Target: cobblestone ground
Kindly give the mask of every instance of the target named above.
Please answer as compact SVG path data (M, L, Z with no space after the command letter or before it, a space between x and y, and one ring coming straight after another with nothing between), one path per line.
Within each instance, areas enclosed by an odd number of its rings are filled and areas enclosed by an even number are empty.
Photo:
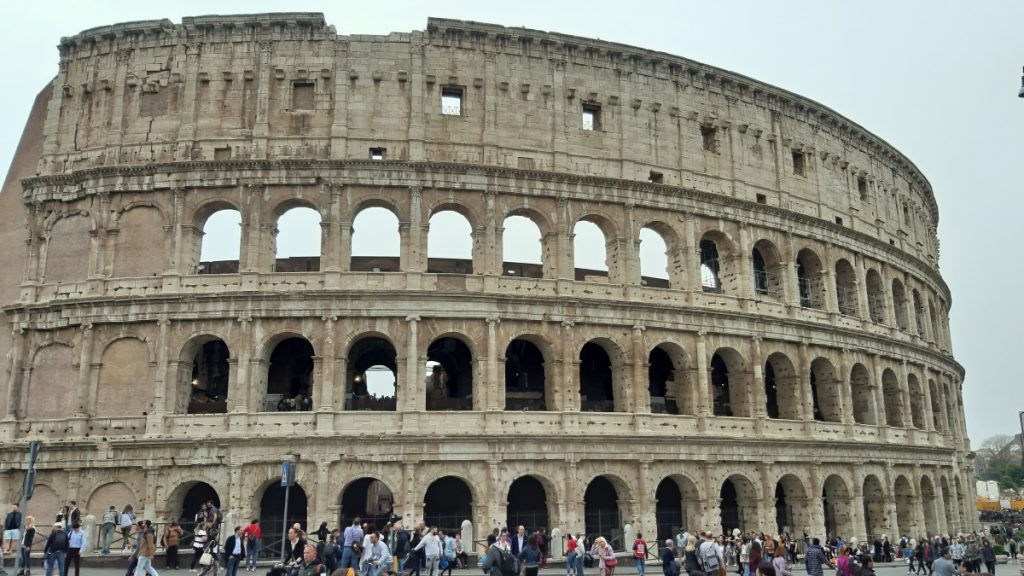
M80 576L124 576L128 560L122 562L106 561L100 566L94 558L87 558L83 565ZM877 576L905 576L907 572L904 564L878 565L876 569ZM997 565L996 576L1024 576L1020 571L1023 565L1010 563ZM625 564L615 571L615 576L636 576L636 571L633 566ZM160 569L162 559L158 559L157 568L160 573L181 576L192 576L187 567L176 571L165 571ZM453 576L479 576L481 572L477 569L453 570ZM541 571L540 576L564 576L564 570L559 567ZM648 566L646 571L649 576L661 576L660 567L652 562ZM259 576L265 576L269 567L269 563L263 563L255 574ZM43 576L42 570L34 562L31 576ZM598 576L597 568L586 569L585 576ZM801 563L794 571L798 573L806 573ZM5 565L9 575L13 575L9 560ZM825 569L825 576L833 576L835 572ZM248 576L246 572L240 570L237 576ZM225 576L222 569L217 576Z

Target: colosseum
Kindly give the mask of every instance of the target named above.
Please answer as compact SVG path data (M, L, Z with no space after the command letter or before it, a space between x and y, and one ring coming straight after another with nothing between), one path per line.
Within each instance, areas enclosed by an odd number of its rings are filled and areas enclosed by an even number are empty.
M800 95L685 58L600 40L458 20L429 19L424 30L385 35L341 35L316 12L148 20L94 28L60 40L57 76L37 97L0 198L1 267L0 492L12 501L20 494L27 444L41 440L38 484L28 512L45 519L69 498L91 515L130 503L156 522L192 517L200 501L218 501L230 521L261 517L269 532L282 524L281 462L296 463L288 518L310 526L397 515L481 534L507 524L627 538L632 530L663 537L683 527L803 532L872 538L885 534L953 533L976 528L972 461L961 398L964 370L952 357L948 320L952 295L939 273L938 210L929 182L905 155L846 117ZM316 252L286 256L283 221L293 210L313 214ZM437 255L431 241L443 218L465 228L472 246L457 257ZM392 233L394 251L356 251L359 234ZM229 222L228 257L210 258L213 221ZM642 242L662 253L663 271L642 267ZM525 242L535 245L537 260L508 259ZM510 243L511 222L535 232ZM357 226L364 210L384 224ZM580 263L582 252L598 253L598 266Z

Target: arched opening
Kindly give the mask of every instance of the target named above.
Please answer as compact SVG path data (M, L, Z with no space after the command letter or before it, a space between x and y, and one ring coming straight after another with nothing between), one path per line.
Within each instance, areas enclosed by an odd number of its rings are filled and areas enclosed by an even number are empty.
M514 481L508 490L506 514L506 525L510 527L522 525L526 527L528 533L542 529L548 530L550 526L546 489L540 480L532 476L521 476Z
M585 533L594 537L601 536L605 537L609 543L621 543L622 535L622 525L619 504L619 494L611 480L604 476L598 476L589 483L584 493ZM616 547L621 550L621 545Z
M751 253L754 277L754 289L756 295L777 299L782 298L782 262L777 248L772 242L762 239L755 243Z
M390 488L379 479L368 477L363 477L349 483L344 489L340 497L339 526L348 527L356 517L381 528L391 520L394 506L394 497Z
M679 398L685 394L685 390L681 390L676 381L677 369L672 359L666 350L659 346L652 349L648 359L648 382L651 413L680 414Z
M539 227L531 218L519 215L514 215L506 218L503 223L502 254L504 259L502 275L532 278L540 278L544 276L542 235Z
M607 250L608 246L605 234L596 223L585 220L580 220L575 223L573 230L574 279L578 281L584 281L594 279L605 279L609 277L608 258Z
M350 270L358 272L401 272L401 237L398 217L395 213L384 207L372 206L360 210L355 216L352 223Z
M262 411L307 411L313 408L312 392L313 388L314 349L307 339L299 337L291 337L283 340L276 345L270 357L267 380L267 390Z
M921 430L925 430L924 405L924 396L916 375L908 374L908 387L910 399L911 417L913 427Z
M547 409L546 397L545 366L544 357L539 348L530 341L523 339L515 339L508 344L505 353L505 410L516 410L543 411Z
M934 484L928 476L921 477L920 490L922 503L922 507L924 515L926 533L931 536L938 534L940 528L938 518L938 504Z
M668 265L668 251L667 244L661 234L651 228L642 227L639 235L640 243L639 251L641 278L641 284L648 287L667 288L671 287Z
M777 352L767 356L763 373L765 388L766 413L769 418L775 418L791 420L798 420L802 418L802 396L800 392L800 380L790 359L782 353Z
M322 231L320 213L312 208L304 207L297 207L288 210L279 217L277 223L275 272L314 272L320 270L321 245Z
M775 501L775 516L777 529L776 533L780 534L793 532L793 516L792 505L786 501L786 492L781 482L776 484L774 497Z
M885 409L886 424L891 427L899 427L904 425L905 418L902 397L896 375L891 369L886 369L883 373L882 380L883 394Z
M473 274L473 230L468 218L453 210L442 210L433 214L429 219L428 240L428 273L464 274Z
M230 209L221 209L211 214L203 224L197 273L202 274L233 274L239 272L239 265L241 245L241 215L238 210Z
M839 313L846 316L859 317L858 296L858 291L856 275L850 262L844 259L840 259L836 262L835 269L835 278L837 302Z
M814 419L819 421L836 422L841 421L841 412L839 400L839 393L840 383L835 369L831 362L824 358L817 358L811 362L810 373L810 387L812 398Z
M204 482L195 482L188 490L183 498L178 516L178 520L186 529L190 531L194 530L195 523L195 519L202 506L208 502L212 502L219 509L221 504L219 496L215 489L210 485Z
M886 494L881 483L875 475L868 475L864 480L863 488L864 514L866 529L867 541L878 539L888 531L886 519Z
M297 483L288 489L288 499L287 522L285 522L284 504L285 500L285 488L281 486L279 481L275 481L266 487L260 501L260 511L259 515L260 525L265 532L263 539L263 549L267 557L272 557L278 555L280 548L280 540L283 536L280 531L286 525L289 529L297 522L303 530L308 531L307 510L307 497L303 488Z
M701 239L699 246L700 265L701 277L701 287L704 292L720 293L723 292L723 288L721 276L721 262L719 257L718 244L711 238L706 237Z
M925 311L919 291L915 288L912 292L912 294L915 318L915 323L918 336L922 338L926 338L925 323Z
M188 385L189 395L186 413L191 414L225 413L227 409L227 397L230 372L229 351L224 341L216 338L206 338L196 342L192 345L190 380Z
M614 412L616 408L615 403L614 372L611 357L602 345L591 341L584 345L580 353L580 399L581 411L604 412Z
M883 282L880 275L875 269L869 269L866 274L866 283L870 318L874 323L881 324L885 324L886 295L885 297Z
M713 404L713 415L718 416L724 416L747 417L751 416L750 406L747 396L748 383L744 381L749 377L745 370L745 362L738 352L730 348L719 348L713 355L709 364L711 393Z
M775 505L777 534L788 533L792 534L810 525L809 505L811 504L806 490L799 478L792 474L786 474L777 482L775 492Z
M397 393L397 354L392 344L384 338L371 336L362 338L351 346L348 356L346 380L349 384L345 399L345 409L361 411L396 411Z
M465 481L453 476L445 476L431 483L426 492L424 500L424 522L429 526L435 526L447 533L460 531L463 520L473 520L473 502L472 493Z
M719 493L722 534L730 534L734 529L746 530L750 527L757 526L759 522L757 514L757 494L752 482L743 476L735 475L728 477L723 483Z
M426 410L473 410L473 363L472 354L467 345L457 338L443 337L434 341L428 348L426 370L426 387L427 391Z
M864 424L873 425L877 424L874 409L869 370L862 364L856 363L851 370L851 377L852 406L854 415L854 419L857 424Z
M916 527L914 524L914 511L917 507L917 499L916 499L909 481L901 475L896 478L894 492L897 516L897 527L900 534L916 534Z
M824 301L823 270L820 258L811 249L801 249L798 254L796 263L798 286L801 307L808 308L822 309Z
M833 474L827 477L822 486L822 503L825 522L826 536L846 539L855 536L850 508L850 494L844 481L837 475Z
M902 331L907 332L909 328L906 293L902 282L895 278L892 283L892 294L897 326Z
M698 492L693 482L684 476L674 475L665 478L660 482L656 490L656 504L655 508L656 522L656 541L662 542L669 538L673 538L678 532L691 527L689 519L699 517L700 511L700 501Z

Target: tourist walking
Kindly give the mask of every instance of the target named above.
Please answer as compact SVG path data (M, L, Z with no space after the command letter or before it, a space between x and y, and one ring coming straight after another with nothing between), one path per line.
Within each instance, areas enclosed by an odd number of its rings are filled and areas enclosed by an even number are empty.
M599 536L595 540L590 552L593 557L598 560L599 572L600 576L612 576L617 565L617 560L613 550L604 537Z
M193 541L192 545L193 551L193 555L190 566L190 570L193 572L197 572L197 568L205 546L209 537L206 530L206 525L205 522L196 525L193 535Z
M22 520L22 514L18 504L13 504L10 511L5 517L3 527L3 550L5 554L10 554L16 551L20 538L20 531ZM0 570L2 570L3 566L0 566Z
M31 560L31 551L36 533L34 524L35 520L33 516L25 516L25 528L21 538L18 552L21 557L21 562L19 571L17 576L27 576L30 574Z
M350 526L345 529L342 535L343 542L342 547L342 555L341 562L337 569L344 571L351 567L354 571L359 569L360 548L364 537L363 531L360 525L360 518L356 516Z
M827 558L821 548L819 538L813 538L810 545L805 552L805 566L809 576L823 576L822 565L827 565L834 570L835 567Z
M680 576L681 570L680 565L676 558L675 549L675 540L671 538L665 540L664 547L660 554L663 576Z
M242 533L242 527L236 526L233 531L232 535L225 540L224 553L226 557L225 564L226 567L225 576L236 576L238 565L246 558L245 539Z
M203 549L203 556L208 555L208 558L201 558L200 562L202 569L198 572L199 576L205 576L211 569L214 576L218 574L221 562L221 548L216 538L210 535ZM208 529L209 531L209 522L207 522ZM209 563L203 564L204 561Z
M259 552L262 544L262 531L258 519L253 518L250 523L243 531L243 536L245 537L246 555L246 570L254 573Z
M701 571L700 563L697 554L698 545L697 538L693 535L687 535L685 541L686 542L683 551L683 572L688 575L697 572Z
M121 511L119 523L123 541L122 544L122 552L129 550L131 546L131 540L130 538L132 527L135 521L135 515L131 504L127 504Z
M523 576L537 576L541 561L541 553L539 548L535 539L531 538L526 542L525 546L518 556L519 561L523 567L521 572Z
M441 544L437 532L437 527L435 526L430 528L430 532L423 536L419 543L414 547L413 551L423 550L425 561L427 576L438 576L438 565L441 552Z
M44 545L43 553L44 555L44 572L45 576L50 576L55 571L56 576L64 576L64 571L65 559L68 548L68 540L67 533L63 531L61 522L54 522L53 528Z
M149 520L146 520L143 529L138 536L139 541L137 555L137 563L134 572L134 576L140 576L144 573L154 576L159 576L158 573L152 563L156 550L156 538L155 533Z
M853 558L850 554L850 549L847 545L843 545L839 549L836 559L837 576L853 576L853 571L854 565Z
M163 536L162 541L165 551L165 568L175 570L179 569L178 551L181 539L184 533L178 522L172 521Z
M793 576L786 555L785 549L782 545L775 547L774 555L772 559L772 564L775 570L776 576ZM841 573L836 576L851 576L851 574L845 574Z
M933 572L938 576L955 576L957 569L952 560L951 553L948 547L941 550L940 555L933 563Z
M987 573L994 575L996 566L996 556L993 548L988 538L983 538L980 551L980 558L985 564Z
M69 536L68 551L66 558L64 569L64 576L69 574L72 563L75 567L74 576L79 576L80 572L81 550L85 544L85 534L81 528L80 524L76 522L72 526Z
M633 556L636 562L637 572L638 576L645 576L645 564L647 557L647 544L644 540L641 533L638 532L632 546Z

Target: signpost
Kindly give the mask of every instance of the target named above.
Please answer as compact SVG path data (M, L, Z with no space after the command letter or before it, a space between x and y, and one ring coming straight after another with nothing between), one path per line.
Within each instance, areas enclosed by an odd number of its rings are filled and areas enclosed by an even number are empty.
M290 487L294 485L295 481L295 463L291 461L283 461L281 468L281 486L285 488L282 537L281 552L281 561L286 563L286 547L288 543L287 535L288 527L288 513L289 493Z
M26 457L26 471L23 486L22 495L19 507L22 517L22 522L20 528L19 534L24 534L24 520L27 515L29 502L34 492L36 475L35 470L35 464L40 447L40 441L32 441L29 445L29 451ZM16 543L16 548L19 552L16 554L15 565L16 573L22 573L22 554L20 553L20 543Z

